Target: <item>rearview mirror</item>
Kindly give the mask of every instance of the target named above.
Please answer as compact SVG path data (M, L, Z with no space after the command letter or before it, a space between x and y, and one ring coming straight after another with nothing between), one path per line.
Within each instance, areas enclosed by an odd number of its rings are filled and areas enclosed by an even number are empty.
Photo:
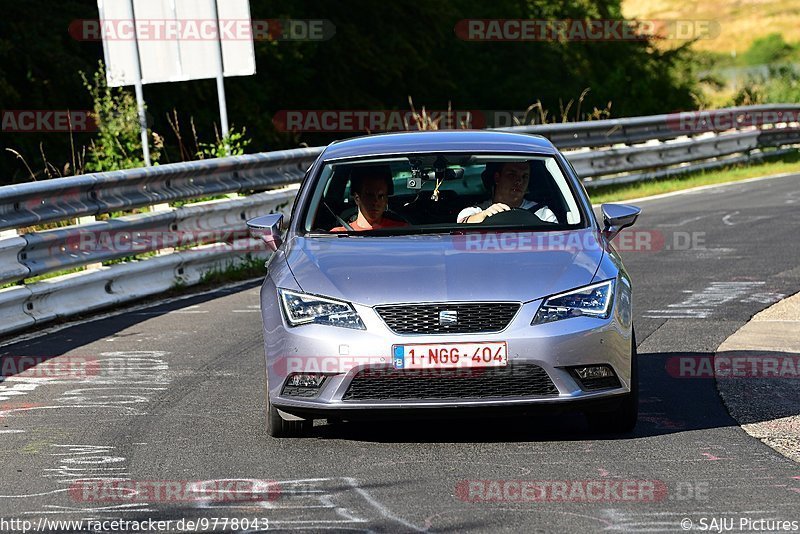
M602 204L601 209L603 216L604 226L603 233L606 238L610 240L614 238L621 230L634 224L641 212L641 209L635 206L620 204Z
M271 214L254 218L247 221L247 225L251 236L256 239L260 239L265 242L268 248L274 252L282 243L281 232L283 220L283 214Z

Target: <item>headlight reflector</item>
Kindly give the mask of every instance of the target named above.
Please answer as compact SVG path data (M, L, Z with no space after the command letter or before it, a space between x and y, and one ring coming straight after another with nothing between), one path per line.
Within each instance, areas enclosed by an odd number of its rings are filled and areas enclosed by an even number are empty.
M288 322L292 327L310 323L364 330L367 329L352 305L348 303L323 297L279 289L280 300Z
M610 313L614 294L615 280L611 279L603 282L593 284L564 293L545 298L531 323L533 325L542 324L572 317L585 316L600 318L608 318Z

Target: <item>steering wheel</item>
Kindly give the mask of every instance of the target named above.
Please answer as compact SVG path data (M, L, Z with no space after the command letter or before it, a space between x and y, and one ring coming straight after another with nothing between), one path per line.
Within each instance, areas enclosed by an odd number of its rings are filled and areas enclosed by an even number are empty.
M533 213L530 210L518 207L514 207L507 211L503 211L487 217L479 224L484 225L505 225L534 226L539 226L543 224L548 224Z

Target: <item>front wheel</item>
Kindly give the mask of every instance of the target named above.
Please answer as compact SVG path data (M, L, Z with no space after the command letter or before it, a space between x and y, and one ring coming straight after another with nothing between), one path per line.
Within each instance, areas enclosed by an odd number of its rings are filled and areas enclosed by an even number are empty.
M598 432L625 433L630 432L635 428L638 418L639 390L638 361L635 330L632 335L631 360L631 376L630 393L626 394L617 409L612 412L588 413L587 417L591 430Z
M298 420L288 421L283 419L279 413L277 408L270 403L269 396L269 388L265 379L266 420L266 426L267 432L270 436L278 438L291 437L301 437L307 433L313 425L313 421L307 420Z

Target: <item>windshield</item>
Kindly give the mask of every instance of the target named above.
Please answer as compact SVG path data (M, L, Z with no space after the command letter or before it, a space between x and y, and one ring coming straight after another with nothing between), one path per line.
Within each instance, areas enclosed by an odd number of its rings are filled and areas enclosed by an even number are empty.
M573 189L553 156L519 156L480 154L414 154L363 160L331 163L324 166L315 185L305 214L304 231L316 234L354 235L451 232L481 228L525 229L545 231L584 227L584 220Z

